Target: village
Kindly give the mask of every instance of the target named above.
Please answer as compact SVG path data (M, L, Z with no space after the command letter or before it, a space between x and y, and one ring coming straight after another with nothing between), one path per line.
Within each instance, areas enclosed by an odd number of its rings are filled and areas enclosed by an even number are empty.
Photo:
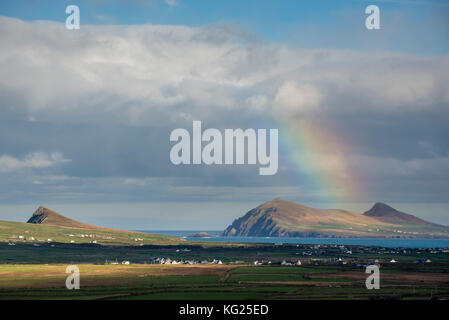
M192 248L178 248L173 251L176 253L169 256L154 256L143 262L146 264L156 264L169 265L186 264L190 265L203 264L236 264L260 266L291 266L314 265L350 265L360 267L365 267L369 265L397 264L402 262L419 264L424 263L430 263L433 261L429 257L441 254L445 254L449 253L449 249L445 248L425 248L419 249L397 248L393 249L380 247L351 246L333 245L297 245L295 246L283 246L304 249L294 253L296 258L262 257L258 259L243 258L222 260L218 258L203 258L199 259L190 257L193 249L195 255L199 255L202 249ZM104 264L132 264L129 260L120 261L118 258L114 260L106 260ZM416 257L411 260L410 257Z
M20 234L7 235L4 239L4 243L11 247L18 246L22 248L30 248L30 252L37 250L45 250L45 254L51 254L49 250L60 249L77 251L78 250L89 250L92 254L92 262L108 264L131 264L190 265L221 264L267 266L344 265L362 267L372 264L381 265L410 263L423 264L438 262L438 257L449 253L449 248L392 248L373 246L325 244L290 244L284 243L242 245L237 243L228 248L215 244L207 244L199 242L193 242L183 245L178 244L162 246L155 246L148 244L145 239L137 236L129 236L125 251L119 250L116 246L103 244L107 241L114 241L114 236L97 232L77 233L62 233L55 237L40 237L32 232L25 230ZM15 261L15 258L8 257L6 261Z

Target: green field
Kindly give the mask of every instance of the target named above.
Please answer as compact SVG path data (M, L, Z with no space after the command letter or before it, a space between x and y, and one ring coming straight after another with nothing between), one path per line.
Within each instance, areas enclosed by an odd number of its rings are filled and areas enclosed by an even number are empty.
M128 231L100 229L88 229L64 227L16 222L4 221L0 221L0 242L25 243L33 243L38 244L51 242L85 244L94 242L104 245L129 245L152 244L175 244L184 242L184 240L169 236Z
M102 246L87 244L69 244L65 243L43 244L37 247L32 244L18 244L14 247L1 242L0 247L0 299L191 299L195 300L224 299L381 299L449 299L449 254L442 251L431 256L432 263L413 263L414 259L428 257L431 251L411 250L404 254L394 254L380 248L353 248L354 255L343 255L336 246L330 246L317 257L302 258L303 266L280 266L282 260L295 261L302 250L311 249L310 245L294 246L278 246L262 244L228 247L210 243L206 246L188 243L182 245ZM381 290L369 290L365 289L365 268L359 263L374 260L379 260L381 265ZM224 264L165 265L150 264L152 257L168 257L181 261L191 259L205 260L222 259ZM78 264L81 274L81 290L69 290L65 289L66 265ZM343 266L326 262L331 257L342 257L349 262ZM257 266L251 265L251 261L270 259L271 265ZM125 260L131 261L130 265L117 265L105 264L106 260L121 262ZM391 257L395 258L399 263L387 263ZM181 252L182 248L189 248L189 252Z
M434 298L449 299L449 284L446 278L439 273L429 273L423 274L417 269L405 276L400 277L390 271L382 271L381 290L367 290L364 285L365 274L363 269L348 268L344 269L330 266L314 267L269 267L200 265L196 266L131 265L79 265L81 276L81 290L66 290L65 285L65 265L0 265L0 299L187 299L191 300L236 299L376 299L380 298L397 299L427 299Z

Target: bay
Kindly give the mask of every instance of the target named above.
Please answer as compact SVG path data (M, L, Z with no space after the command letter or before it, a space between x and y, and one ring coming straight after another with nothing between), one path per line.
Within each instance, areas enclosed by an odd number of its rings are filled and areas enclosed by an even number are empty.
M228 242L251 243L293 244L324 244L347 245L377 246L391 248L449 248L449 239L416 239L394 238L310 238L268 237L224 237L220 236L222 231L214 230L210 231L200 230L138 230L142 232L151 233L174 236L185 239L189 241L199 241ZM212 236L208 238L189 237L190 235L202 232L206 232Z

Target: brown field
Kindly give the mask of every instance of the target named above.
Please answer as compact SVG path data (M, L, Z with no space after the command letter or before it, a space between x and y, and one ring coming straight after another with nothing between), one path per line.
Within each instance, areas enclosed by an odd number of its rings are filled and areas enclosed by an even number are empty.
M404 285L410 285L422 283L426 283L428 285L444 284L449 285L449 275L444 273L381 273L381 277L382 281L391 283L392 282L396 283L400 283ZM342 279L363 281L364 282L366 278L365 274L358 272L343 272L341 273L329 274L330 277Z
M79 266L83 286L109 286L131 284L147 277L182 276L224 276L227 272L236 267L229 265L197 265L193 266L189 265L84 265L80 264ZM0 265L0 289L7 288L40 288L65 287L65 279L69 276L65 272L67 265Z
M444 272L417 271L399 272L395 269L381 271L381 290L367 290L365 286L366 275L363 269L357 272L351 267L342 267L328 266L286 267L274 266L258 267L247 265L147 265L143 264L125 265L103 265L79 264L81 290L68 290L64 287L67 276L65 272L67 265L44 265L0 265L0 299L155 299L190 299L199 300L222 299L368 299L380 297L390 299L449 299L449 276Z

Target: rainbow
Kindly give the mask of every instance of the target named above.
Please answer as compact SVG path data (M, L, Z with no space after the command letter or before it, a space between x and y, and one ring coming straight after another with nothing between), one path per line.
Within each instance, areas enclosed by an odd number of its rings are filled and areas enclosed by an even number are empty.
M319 124L311 118L305 118L297 119L293 118L287 119L277 119L280 125L280 144L281 150L287 154L287 162L288 170L293 172L292 178L298 179L305 196L309 198L318 199L320 206L335 207L340 203L351 202L357 199L361 191L358 178L355 173L355 170L349 166L346 155L350 154L350 147L348 143L344 143L343 139L337 134L338 131L328 125L324 126Z

